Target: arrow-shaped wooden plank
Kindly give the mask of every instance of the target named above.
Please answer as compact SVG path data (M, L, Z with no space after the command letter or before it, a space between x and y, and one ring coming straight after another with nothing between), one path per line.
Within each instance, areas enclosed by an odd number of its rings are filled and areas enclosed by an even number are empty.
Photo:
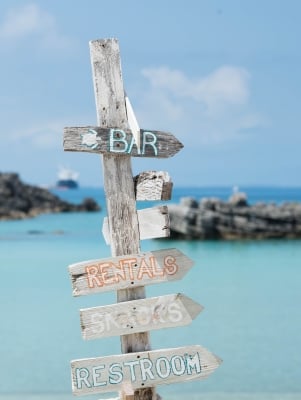
M168 237L170 234L169 221L168 210L167 206L161 206L157 207L149 208L137 211L138 219L140 240ZM104 219L102 231L107 245L111 244L110 243L110 233L109 229L108 220L106 216Z
M64 129L64 151L75 151L106 154L110 153L116 155L130 155L136 157L144 157L167 158L173 156L183 148L183 144L170 133L158 131L153 131L140 129L140 146L138 146L132 133L130 130L124 130L117 128L104 128L89 126L84 127L69 127Z
M106 306L94 307L80 310L81 327L83 338L87 340L111 336L115 336L160 329L188 325L203 309L203 307L188 297L182 294L172 294L170 295L129 301Z
M71 361L72 379L72 387L74 395L85 395L98 393L121 391L125 383L135 389L146 387L153 387L157 385L177 383L178 382L188 382L194 380L201 380L207 378L222 362L219 358L201 346L195 345L184 347L132 353L95 358L77 360Z
M73 296L77 296L122 289L126 289L182 279L186 273L190 270L194 262L178 249L170 248L172 249L157 250L155 251L103 259L85 261L70 265L69 270L73 291Z
M168 173L163 171L145 171L134 177L135 192L136 196L136 201L162 201L170 200L172 191L173 184L170 177Z

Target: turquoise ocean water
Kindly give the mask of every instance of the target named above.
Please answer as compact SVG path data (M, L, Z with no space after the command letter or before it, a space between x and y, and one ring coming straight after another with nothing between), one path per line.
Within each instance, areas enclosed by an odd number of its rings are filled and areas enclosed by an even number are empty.
M294 400L301 398L301 240L289 240L216 242L155 240L141 242L142 251L174 247L178 248L195 261L195 265L182 281L147 287L147 296L154 296L181 292L203 305L205 309L190 326L151 332L153 349L200 344L224 359L221 367L205 381L157 387L164 399L177 400L185 396L189 399L228 400ZM110 257L110 249L105 244L101 234L101 226L105 211L99 213L46 215L23 221L0 222L1 321L0 336L0 399L21 400L72 400L69 361L73 359L115 354L120 354L119 337L84 342L81 337L78 309L86 307L111 304L116 301L114 293L103 294L73 298L67 268L69 264L89 259ZM273 188L246 188L250 201L301 201L301 189ZM187 194L198 198L205 196L228 197L232 189L226 188L188 188L175 190L174 201ZM81 189L77 191L60 192L60 196L76 201L90 194L104 206L102 189ZM98 400L106 396L95 395L85 397ZM143 207L151 205L143 203Z

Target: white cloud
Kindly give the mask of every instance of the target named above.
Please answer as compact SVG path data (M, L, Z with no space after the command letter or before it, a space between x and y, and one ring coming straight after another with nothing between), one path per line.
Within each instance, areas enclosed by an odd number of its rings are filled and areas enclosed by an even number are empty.
M148 81L150 87L139 94L139 105L137 109L138 118L147 128L170 130L178 134L184 140L193 138L194 143L214 143L241 138L243 133L258 126L262 122L262 118L252 110L249 104L250 94L250 73L245 69L240 67L224 65L203 77L190 78L181 71L171 69L167 67L153 68L146 68L142 70L142 74Z
M49 15L40 10L37 5L33 4L29 4L21 8L11 10L7 13L6 17L2 23L0 33L2 37L8 38L17 38L34 33L42 31L45 29L47 30L52 27L54 23L53 18Z
M26 123L14 124L13 128L7 128L5 140L14 146L22 143L22 146L25 142L28 148L56 148L63 149L63 132L65 127L73 126L74 121L78 120L82 121L82 126L89 125L90 121L96 118L92 115L71 115L56 119L35 119L35 123Z
M33 126L29 126L15 129L14 131L9 132L8 138L15 143L26 142L29 147L33 146L33 147L42 149L45 148L56 148L63 145L63 128L69 125L67 120L63 120L41 121ZM69 123L70 126L70 119Z
M177 97L189 98L205 104L208 109L214 108L219 105L232 104L244 104L248 101L249 95L249 89L248 84L249 78L249 74L246 69L230 66L222 66L207 76L201 78L193 79L188 78L183 72L176 70L172 70L166 67L157 68L151 68L142 70L142 74L149 80L153 88L166 90Z
M38 39L42 45L48 48L63 49L73 46L73 41L69 38L60 33L55 19L52 15L41 9L38 5L31 3L19 8L11 9L8 11L4 19L0 25L0 39L8 41L17 41L29 37Z

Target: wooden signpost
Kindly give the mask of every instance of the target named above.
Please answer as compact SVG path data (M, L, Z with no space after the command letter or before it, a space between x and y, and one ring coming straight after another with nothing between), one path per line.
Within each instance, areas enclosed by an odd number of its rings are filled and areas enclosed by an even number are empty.
M129 101L123 89L118 41L114 39L90 41L92 67L98 122L98 126L64 128L64 150L89 152L102 154L105 191L108 215L103 224L103 233L106 241L111 247L112 258L79 262L69 267L74 297L113 290L117 290L117 304L80 310L81 327L84 340L120 335L122 355L71 361L73 394L78 395L119 391L121 400L156 400L156 385L206 378L222 361L201 346L191 346L151 351L149 330L188 325L204 308L183 294L167 295L146 299L144 286L181 279L192 266L193 262L177 249L167 249L144 253L140 252L140 240L169 236L168 208L164 206L136 211L136 200L167 200L171 198L172 183L167 172L146 171L133 178L131 167L131 157L167 158L176 154L183 146L172 134L155 130L140 129Z

